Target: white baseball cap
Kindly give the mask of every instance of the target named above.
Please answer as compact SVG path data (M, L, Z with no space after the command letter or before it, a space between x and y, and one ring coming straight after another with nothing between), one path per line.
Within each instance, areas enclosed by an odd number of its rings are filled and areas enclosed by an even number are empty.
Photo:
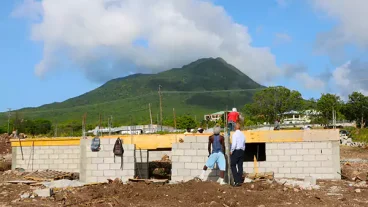
M236 108L232 108L233 113L234 112L237 112L237 109Z

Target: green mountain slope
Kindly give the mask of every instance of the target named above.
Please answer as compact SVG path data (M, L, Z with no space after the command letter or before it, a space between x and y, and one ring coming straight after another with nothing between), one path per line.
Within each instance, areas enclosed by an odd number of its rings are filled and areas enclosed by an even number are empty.
M241 108L246 103L250 102L253 94L256 90L242 91L236 91L240 89L259 89L264 87L251 79L233 66L227 63L222 58L204 58L191 63L180 68L176 68L156 74L137 74L122 78L113 79L100 87L96 89L77 97L69 99L63 102L44 105L36 108L25 108L18 111L20 116L30 119L41 118L48 119L53 121L62 122L72 120L80 120L84 113L87 113L87 121L90 123L98 123L100 113L105 121L111 114L115 123L149 123L149 105L150 103L153 117L153 122L156 122L159 111L159 96L158 91L159 85L161 85L163 114L164 119L172 119L174 107L177 115L186 114L197 116L197 120L202 120L204 114L235 107ZM221 90L235 90L232 92L224 92ZM203 91L213 91L204 93Z

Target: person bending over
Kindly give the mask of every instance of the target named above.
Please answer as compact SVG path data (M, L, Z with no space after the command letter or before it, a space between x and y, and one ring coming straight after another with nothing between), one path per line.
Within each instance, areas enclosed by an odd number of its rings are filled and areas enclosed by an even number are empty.
M213 169L215 164L215 162L220 170L220 177L219 181L220 185L222 185L227 184L224 182L224 178L226 166L225 155L224 157L225 147L224 138L220 133L221 130L220 127L215 127L214 130L214 134L209 137L208 146L209 157L205 165L204 165L202 173L199 178L203 180L205 176L205 174L208 168ZM211 152L211 148L212 146L212 150Z

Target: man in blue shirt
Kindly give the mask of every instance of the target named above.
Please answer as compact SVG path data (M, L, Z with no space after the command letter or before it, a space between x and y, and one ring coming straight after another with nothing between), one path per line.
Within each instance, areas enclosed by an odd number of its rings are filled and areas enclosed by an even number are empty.
M234 179L234 186L241 186L242 181L243 169L244 156L245 144L246 139L244 134L240 131L241 126L240 123L236 123L235 132L232 136L232 141L230 154L231 168Z
M213 169L215 164L215 162L220 170L220 185L222 185L227 184L224 182L224 178L226 166L225 155L224 157L225 147L224 138L220 133L221 130L220 127L215 127L214 130L214 134L209 137L208 146L209 157L204 167L202 173L199 178L202 180L204 179L207 168ZM211 152L211 148L212 146L212 150Z

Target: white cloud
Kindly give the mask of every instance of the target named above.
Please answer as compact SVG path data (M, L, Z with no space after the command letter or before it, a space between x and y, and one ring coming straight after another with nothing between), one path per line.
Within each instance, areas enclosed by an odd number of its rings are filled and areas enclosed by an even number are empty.
M313 0L313 5L327 17L337 21L337 25L329 31L319 34L317 39L316 46L319 52L326 53L334 57L340 58L343 57L343 48L345 44L353 44L361 48L368 49L368 22L364 20L368 18L368 12L366 11L368 7L368 1L364 0Z
M368 62L363 62L356 60L353 61L350 61L338 67L333 71L332 76L332 81L340 95L346 98L350 94L355 91L360 92L368 96L368 72L367 68L368 66Z
M276 33L275 35L274 44L283 44L288 43L292 41L292 37L289 35L285 33Z
M326 81L319 77L315 77L311 76L308 72L308 68L303 64L299 63L300 64L288 64L283 66L283 71L284 77L290 78L288 79L290 80L294 80L304 88L306 89L317 90L321 91L325 89L326 85Z
M24 2L16 7L16 9L10 14L14 17L26 17L31 19L32 20L38 20L40 16L41 16L43 12L41 2L34 0L24 0Z
M67 58L84 71L88 77L95 79L101 76L105 79L131 72L158 72L174 67L179 67L199 58L208 57L221 57L257 81L264 83L278 75L280 71L275 62L275 57L267 47L251 47L252 40L246 27L233 21L223 8L212 3L198 0L95 0L42 0L43 13L41 22L33 24L32 31L32 39L44 42L44 49L43 58L36 67L36 74L42 76L56 68L61 57ZM21 7L28 7L27 0ZM140 44L136 42L146 42ZM136 67L128 67L132 65Z

